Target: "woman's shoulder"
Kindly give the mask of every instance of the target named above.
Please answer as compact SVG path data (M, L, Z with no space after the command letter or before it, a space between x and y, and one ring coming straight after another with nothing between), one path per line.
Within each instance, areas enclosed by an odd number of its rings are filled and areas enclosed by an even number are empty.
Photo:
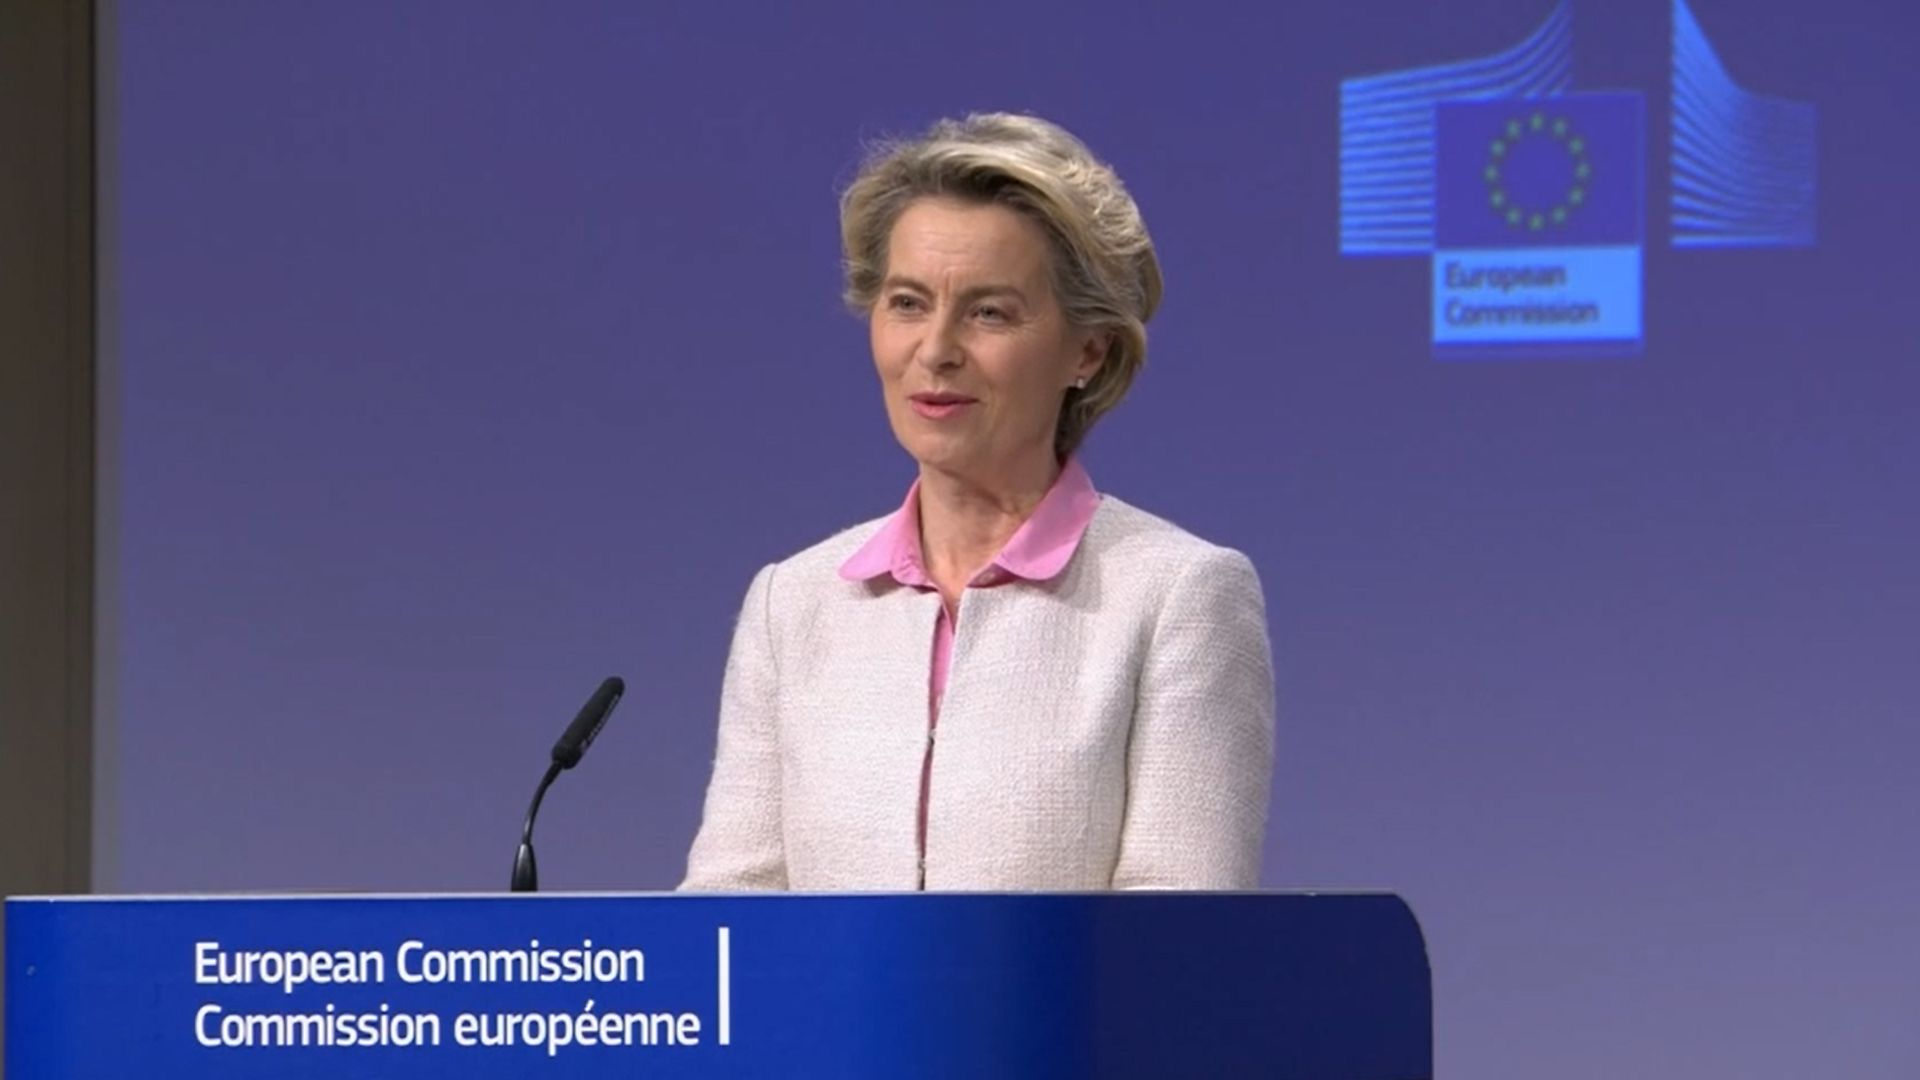
M1164 518L1105 493L1084 537L1097 561L1125 567L1130 575L1139 576L1143 571L1168 582L1196 574L1252 575L1252 562L1239 550L1209 541Z
M1117 606L1133 609L1158 628L1173 625L1241 641L1257 651L1265 648L1265 595L1255 564L1241 551L1205 539L1171 521L1110 496L1105 496L1086 534L1090 557L1084 563L1094 592L1112 597Z
M787 580L839 580L840 567L887 523L891 515L884 515L839 530L811 545L772 563L769 569L774 575Z

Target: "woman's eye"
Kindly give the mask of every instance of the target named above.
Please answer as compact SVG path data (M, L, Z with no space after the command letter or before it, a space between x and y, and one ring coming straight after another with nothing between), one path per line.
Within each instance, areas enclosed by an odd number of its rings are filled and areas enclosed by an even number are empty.
M919 298L905 294L895 294L888 299L888 306L890 310L907 312L908 311L917 311L919 307Z
M977 315L984 320L990 322L1005 322L1008 316L1004 310L990 305L977 308Z

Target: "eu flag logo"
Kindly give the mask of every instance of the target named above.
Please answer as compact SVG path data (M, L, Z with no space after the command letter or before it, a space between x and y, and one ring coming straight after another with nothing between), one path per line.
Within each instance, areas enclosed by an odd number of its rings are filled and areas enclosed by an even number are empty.
M1641 338L1641 273L1644 224L1643 100L1638 93L1574 93L1549 97L1440 102L1436 106L1435 249L1433 257L1433 338L1437 355L1456 357L1524 353L1547 347L1562 355L1572 346L1604 352L1637 351Z
M1641 244L1644 230L1643 196L1642 97L1636 93L1577 93L1547 98L1440 103L1437 107L1436 247L1451 248Z

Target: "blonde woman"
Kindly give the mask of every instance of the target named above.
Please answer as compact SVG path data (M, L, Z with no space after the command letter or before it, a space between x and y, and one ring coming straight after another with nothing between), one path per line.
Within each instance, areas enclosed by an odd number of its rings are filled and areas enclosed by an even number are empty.
M922 137L885 146L869 160L840 202L848 304L866 322L888 421L919 473L898 509L760 570L748 589L725 675L714 769L682 889L934 890L1245 889L1257 885L1271 774L1274 691L1261 588L1249 560L1097 490L1075 453L1097 420L1121 401L1146 357L1145 325L1161 299L1160 269L1139 211L1115 174L1064 129L1034 117L994 114L938 123Z

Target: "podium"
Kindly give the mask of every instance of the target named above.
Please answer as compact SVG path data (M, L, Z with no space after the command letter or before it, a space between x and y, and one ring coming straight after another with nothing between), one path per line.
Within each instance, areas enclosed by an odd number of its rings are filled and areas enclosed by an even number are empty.
M1404 1080L1432 1076L1431 977L1418 924L1394 895L1256 893L627 895L580 894L90 898L19 898L6 900L6 1076L19 1080L86 1078L885 1077L890 1078L1253 1077L1307 1080Z

